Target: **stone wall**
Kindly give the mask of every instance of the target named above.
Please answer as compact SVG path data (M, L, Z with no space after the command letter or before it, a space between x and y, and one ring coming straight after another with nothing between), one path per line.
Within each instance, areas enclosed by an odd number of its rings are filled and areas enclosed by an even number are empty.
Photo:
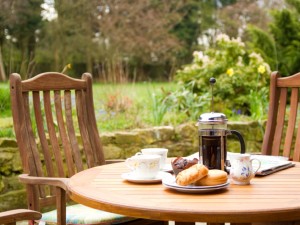
M161 147L168 148L169 150L168 156L172 157L179 156L186 156L195 152L198 151L198 134L196 124L184 124L177 127L166 126L143 129L137 129L130 131L126 131L110 133L102 133L101 136L102 145L104 146L105 155L107 159L124 159L138 152L141 148L154 147ZM24 187L18 180L18 175L22 173L22 169L21 162L15 139L0 139L0 211L16 208L26 208L26 196ZM239 132L243 135L246 142L246 152L259 152L263 136L263 130L261 125L256 122L236 122L228 124L228 129L240 131ZM228 136L227 147L228 151L239 152L240 147L238 142L232 135Z

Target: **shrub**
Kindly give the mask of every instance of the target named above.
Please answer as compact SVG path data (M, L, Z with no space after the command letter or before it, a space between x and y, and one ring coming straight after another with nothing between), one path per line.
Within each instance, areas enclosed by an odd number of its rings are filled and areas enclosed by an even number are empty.
M270 67L258 53L248 50L243 42L238 38L229 38L226 34L222 34L216 37L215 47L211 47L204 51L195 51L193 54L193 63L186 65L182 69L177 71L176 78L182 85L181 94L176 94L178 99L185 95L191 95L195 100L190 102L193 105L188 105L184 108L193 108L195 101L203 105L199 104L200 109L197 111L206 111L209 109L210 89L209 78L214 77L217 81L214 88L214 101L215 111L219 111L224 113L228 116L232 116L237 112L246 115L257 115L258 109L254 107L253 96L259 102L266 98L266 89L269 83L269 79ZM266 110L264 104L261 110ZM256 112L251 111L254 108ZM264 115L262 112L260 115Z

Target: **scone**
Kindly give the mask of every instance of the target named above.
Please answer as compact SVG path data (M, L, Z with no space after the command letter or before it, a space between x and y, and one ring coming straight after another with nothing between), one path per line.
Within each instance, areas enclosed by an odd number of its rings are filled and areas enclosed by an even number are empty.
M194 184L198 186L210 186L222 184L226 183L228 178L227 175L227 174L225 171L216 169L212 169L211 171L210 169L207 175L208 176L203 177L203 178L196 181L195 182Z
M185 186L191 184L200 179L204 177L208 174L208 168L205 166L200 164L196 164L184 170L178 173L178 174L176 177L176 183L179 185Z

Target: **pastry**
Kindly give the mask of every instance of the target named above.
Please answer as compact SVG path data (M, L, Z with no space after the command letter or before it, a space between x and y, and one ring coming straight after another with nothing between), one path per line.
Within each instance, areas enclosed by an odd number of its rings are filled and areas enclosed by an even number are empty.
M197 186L210 186L222 184L226 183L228 178L227 175L227 174L225 171L216 169L212 169L211 171L210 169L207 175L201 179L197 180L194 184Z
M173 173L174 171L175 176L177 176L177 174L183 170L184 170L191 167L192 166L198 163L198 159L197 158L189 159L181 157L177 157L177 158L173 160L171 164L173 169Z
M208 168L205 166L200 164L196 164L184 170L178 173L178 174L176 177L176 183L179 185L185 186L191 184L200 179L204 177L208 174Z

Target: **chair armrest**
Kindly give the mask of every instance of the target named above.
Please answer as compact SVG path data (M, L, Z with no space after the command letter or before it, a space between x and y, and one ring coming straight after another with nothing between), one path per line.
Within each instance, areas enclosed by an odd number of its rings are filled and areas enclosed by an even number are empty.
M23 174L19 175L19 181L25 184L40 185L49 185L59 187L67 191L68 181L69 183L69 178L64 178L54 177L56 178L50 177L40 177L30 176L27 174Z
M3 212L0 212L0 221L1 225L3 222L4 224L9 223L14 223L18 221L27 220L39 220L42 216L42 214L36 211L25 209L17 209L15 210L11 210Z

